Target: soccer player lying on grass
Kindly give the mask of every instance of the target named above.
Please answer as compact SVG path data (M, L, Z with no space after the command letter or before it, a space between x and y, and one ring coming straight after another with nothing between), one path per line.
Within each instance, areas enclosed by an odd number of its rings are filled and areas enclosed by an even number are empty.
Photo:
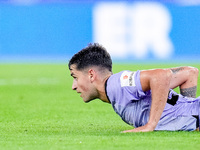
M74 79L73 82L72 89L77 91L77 93L81 93L81 97L85 103L98 98L104 102L110 103L115 111L121 118L125 122L135 127L134 129L125 131L123 132L145 132L157 130L180 131L180 130L191 131L196 130L199 126L200 98L196 98L197 83L198 73L198 69L193 67L182 67L165 69L161 69L130 71L124 71L114 74L112 72L112 61L108 52L101 45L94 43L95 44L90 44L72 57L68 64L71 74ZM175 93L172 89L180 86L180 94Z

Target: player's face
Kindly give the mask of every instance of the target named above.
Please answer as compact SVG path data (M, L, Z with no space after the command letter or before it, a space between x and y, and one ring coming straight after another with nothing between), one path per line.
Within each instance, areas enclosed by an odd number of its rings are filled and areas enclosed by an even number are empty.
M81 95L80 95L82 98L84 102L88 102L96 98L97 96L96 97L96 92L94 87L90 79L90 78L89 74L85 71L82 71L76 70L76 66L75 65L71 65L70 68L71 76L74 78L72 86L72 89L77 91L77 93L81 93Z

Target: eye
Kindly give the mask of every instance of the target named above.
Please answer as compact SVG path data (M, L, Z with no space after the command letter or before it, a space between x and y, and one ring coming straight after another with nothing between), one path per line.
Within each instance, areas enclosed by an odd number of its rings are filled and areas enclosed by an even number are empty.
M78 78L73 76L74 80L77 80Z

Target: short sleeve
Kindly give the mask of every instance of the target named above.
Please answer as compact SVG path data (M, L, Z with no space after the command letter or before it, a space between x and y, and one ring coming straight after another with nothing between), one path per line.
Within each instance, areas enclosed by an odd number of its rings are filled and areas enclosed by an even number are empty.
M135 74L134 78L136 87L137 87L139 95L142 97L143 96L149 95L149 92L144 92L142 89L140 77L140 71L137 71Z
M148 92L144 92L142 89L141 83L140 80L140 72L139 70L134 72L130 71L125 71L121 74L120 79L121 86L126 92L127 96L130 95L131 95L136 98L139 99L144 96L148 95Z

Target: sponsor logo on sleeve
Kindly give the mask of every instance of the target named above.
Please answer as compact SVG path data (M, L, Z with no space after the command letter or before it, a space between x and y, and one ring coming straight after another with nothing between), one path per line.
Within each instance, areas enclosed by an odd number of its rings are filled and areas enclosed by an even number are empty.
M121 87L128 86L135 86L135 81L134 76L135 72L132 72L124 71L121 76L120 78L121 86Z

